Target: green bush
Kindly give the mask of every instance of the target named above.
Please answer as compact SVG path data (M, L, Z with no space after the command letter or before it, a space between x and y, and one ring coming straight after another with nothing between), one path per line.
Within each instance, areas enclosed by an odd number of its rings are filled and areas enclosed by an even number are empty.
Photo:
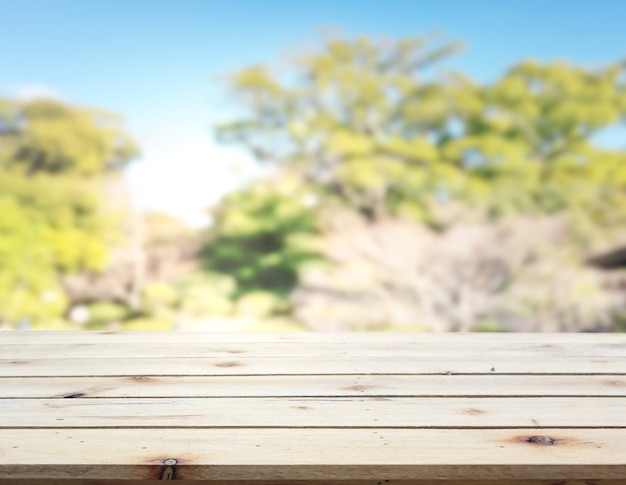
M277 314L284 314L289 308L288 302L276 295L269 292L257 291L245 294L237 300L235 312L239 316L263 319Z

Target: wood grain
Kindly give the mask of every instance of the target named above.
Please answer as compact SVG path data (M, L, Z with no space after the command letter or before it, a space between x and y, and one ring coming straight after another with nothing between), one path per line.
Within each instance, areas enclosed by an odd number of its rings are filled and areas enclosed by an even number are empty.
M303 342L296 345L287 342L250 344L238 343L191 342L179 345L168 343L131 343L107 346L95 343L14 344L5 346L2 350L2 358L14 360L33 359L131 359L154 358L168 359L191 358L236 358L240 359L255 358L304 358L309 359L328 358L428 358L471 359L487 354L493 358L507 358L528 359L553 357L562 358L612 357L626 358L626 344L601 342L597 343L561 343L485 342L473 345L460 339L449 342L410 342L401 341L385 343L375 342L360 343L356 342Z
M2 430L2 461L0 465L0 478L27 479L45 476L49 478L155 479L164 459L178 459L177 478L190 480L239 479L277 480L314 479L367 479L375 476L390 479L467 479L478 480L501 479L576 479L585 476L601 479L626 479L626 464L623 459L624 429L541 429L541 435L557 440L550 447L528 441L536 433L526 429L495 430L407 429L345 429L339 432L335 429L146 429L138 430L116 429L64 429L12 430Z
M164 460L175 457L174 478L182 483L232 485L626 485L626 334L263 334L48 332L0 332L0 485L72 484L77 485L133 485L159 480Z
M151 376L132 375L115 377L12 377L0 378L0 398L56 398L74 395L93 398L120 397L140 398L187 397L342 397L509 397L513 396L594 397L626 397L626 375L443 375L321 375L201 376Z
M81 399L31 399L0 400L0 428L64 428L68 427L91 428L252 428L275 427L306 428L466 428L487 429L491 428L592 427L622 427L626 430L626 398L605 399L589 398L515 398L505 399L483 398L229 398L222 399L176 398L144 399Z
M240 358L236 356L229 358L188 358L166 359L157 358L81 359L46 358L15 360L0 359L0 377L92 376L108 376L141 375L145 376L222 375L315 375L394 374L415 375L438 374L572 374L579 375L602 374L623 374L625 369L624 358L616 357L589 358L573 357L541 357L521 359L516 357L503 357L484 355L472 358L448 357L358 358L345 357L329 358Z

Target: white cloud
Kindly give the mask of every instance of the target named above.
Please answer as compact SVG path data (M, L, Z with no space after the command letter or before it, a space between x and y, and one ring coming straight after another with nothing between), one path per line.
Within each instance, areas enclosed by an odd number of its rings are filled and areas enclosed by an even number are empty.
M43 84L35 83L25 83L13 87L10 91L13 96L19 100L24 101L29 101L37 99L50 99L61 100L65 97L55 89Z

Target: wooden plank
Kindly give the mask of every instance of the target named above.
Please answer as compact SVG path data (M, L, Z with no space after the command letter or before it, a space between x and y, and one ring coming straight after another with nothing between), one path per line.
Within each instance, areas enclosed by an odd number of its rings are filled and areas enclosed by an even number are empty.
M613 374L624 375L626 371L626 362L620 358L540 357L528 359L513 357L496 357L484 356L472 358L436 357L390 359L386 358L295 358L271 359L239 358L234 356L229 359L195 358L166 359L154 358L134 359L130 358L110 359L64 359L0 360L0 377L91 376L141 375L146 376L171 375L294 375L365 374L404 374L409 375L432 374L591 374Z
M119 344L134 343L144 343L157 344L165 342L173 344L205 342L220 343L311 342L382 343L406 342L411 343L434 342L452 343L456 342L479 343L497 342L526 343L579 343L583 344L600 343L615 343L626 344L626 333L435 333L415 332L411 333L379 332L354 332L350 333L312 332L270 333L230 332L104 332L82 331L0 331L0 342L3 346L13 344L39 344L62 343L68 344L111 343Z
M626 428L626 398L603 399L587 398L371 398L267 398L183 399L177 398L141 399L84 399L21 399L0 401L0 428L141 428L160 427L183 428L280 427L299 428L460 428L619 427Z
M604 358L622 358L626 363L626 344L616 343L553 343L489 342L476 343L456 341L448 342L399 342L381 343L309 342L287 343L214 343L198 341L181 345L173 345L167 342L159 343L130 343L115 345L105 345L97 343L68 344L64 343L24 344L8 345L2 348L2 358L14 360L47 359L78 359L181 358L289 358L394 358L474 358L483 355L492 358L516 358L523 359L552 357L583 358L591 357Z
M582 396L626 397L626 376L600 375L494 375L357 375L347 376L327 375L275 376L271 375L255 376L167 376L147 377L143 376L113 377L62 377L0 378L0 398L55 398L73 395L90 398L133 397L137 398L176 397L314 397L344 396L375 397L379 396L400 397L490 397L518 396L525 397L557 396L561 397Z
M0 333L0 381L0 485L5 478L66 481L90 477L90 485L99 478L130 484L133 479L157 479L165 458L178 458L176 480L210 480L213 484L270 485L305 485L303 479L326 485L377 485L386 479L401 485L424 485L440 479L457 479L457 485L493 482L508 485L538 483L588 485L598 479L626 483L624 444L626 420L626 335L466 334L160 334L44 333ZM534 434L556 438L547 445L529 439Z
M165 458L178 459L176 478L180 480L287 480L308 479L327 480L385 478L390 479L451 479L462 480L517 479L579 479L585 477L626 480L626 463L624 459L624 429L540 429L544 440L533 439L535 433L526 429L493 430L367 429L191 429L144 429L141 433L125 429L49 429L27 430L4 430L0 435L1 462L0 479L26 479L37 478L158 479Z

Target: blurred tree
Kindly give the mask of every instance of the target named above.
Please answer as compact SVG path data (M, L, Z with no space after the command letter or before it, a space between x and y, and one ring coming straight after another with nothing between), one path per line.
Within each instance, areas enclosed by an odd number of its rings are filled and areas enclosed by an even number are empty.
M616 314L624 314L626 307L623 279L613 279L582 264L581 248L572 243L570 224L563 216L502 216L497 219L475 218L466 209L453 226L444 231L436 231L424 225L396 219L369 223L353 212L334 213L324 240L324 254L334 263L332 268L305 272L293 296L295 317L311 329L324 331L375 330L387 329L406 330L470 331L480 329L515 331L611 331Z
M119 304L108 302L99 302L93 304L88 307L88 319L85 324L85 327L89 329L100 330L106 330L119 325L129 314L128 309L124 306Z
M486 203L489 210L495 213L528 212L552 213L567 210L574 216L605 225L620 213L624 217L626 208L626 151L601 148L594 140L596 134L624 120L626 113L626 63L617 63L598 70L585 69L564 63L541 64L529 61L517 65L493 85L479 87L458 75L453 97L456 108L456 135L448 137L441 147L442 158L450 165L464 170L467 174L458 185L444 184L450 195L462 194Z
M106 264L107 246L115 240L112 221L101 209L102 182L106 176L112 176L137 153L134 143L121 129L119 119L107 113L69 106L56 101L42 100L27 102L0 100L0 225L0 322L11 325L24 318L34 321L61 315L66 309L67 299L59 276L87 270L100 271Z
M219 138L225 142L243 144L258 160L294 170L306 181L324 189L326 194L345 203L371 217L384 215L392 211L407 211L422 217L427 209L423 202L435 189L427 169L438 161L437 144L441 142L451 111L444 86L437 80L424 81L421 77L429 78L431 66L459 50L460 44L444 43L431 47L425 39L408 39L397 41L374 41L364 37L352 41L330 39L320 52L304 55L294 61L295 74L285 74L261 67L252 67L233 76L231 86L243 110L240 119L217 127Z
M424 38L377 42L364 37L354 40L329 40L320 51L298 57L287 72L256 66L233 75L230 85L242 110L236 121L218 126L220 140L245 146L258 160L298 172L302 178L368 216L405 215L437 223L434 209L446 201L478 203L494 213L539 211L549 213L564 209L583 209L596 218L607 214L606 205L623 204L626 175L626 154L621 151L603 149L594 144L594 134L621 121L626 113L625 63L617 63L595 71L562 63L541 64L529 61L517 65L494 84L481 86L455 72L437 76L430 67L458 50L456 42L432 45Z
M44 173L51 174L99 175L105 172L119 170L137 153L134 141L122 130L120 117L103 111L74 107L53 100L41 99L23 103L4 101L0 104L0 126L4 127L3 148L2 153L3 166L28 175Z
M307 192L299 180L287 174L276 179L258 182L248 189L228 195L214 213L214 221L208 243L203 253L204 264L210 270L231 275L236 279L237 287L235 297L255 290L265 290L286 296L297 282L299 270L306 264L311 264L319 259L316 248L316 228L315 213L309 205L315 200L315 194Z
M238 144L279 173L297 177L303 190L314 192L320 204L305 214L296 209L298 197L292 194L282 203L293 208L295 219L282 219L274 209L273 196L256 188L229 196L218 211L212 244L205 255L216 270L233 272L241 284L276 291L275 281L288 281L291 288L299 272L283 273L291 237L308 230L320 209L339 202L364 215L373 236L354 235L354 247L372 246L371 268L354 261L356 250L338 257L328 249L329 231L325 231L326 255L338 267L310 273L302 280L295 299L310 325L320 310L326 322L329 312L337 311L336 322L364 321L364 315L354 316L354 286L371 284L358 295L361 302L375 302L371 295L379 295L389 311L376 314L365 304L358 303L373 325L403 324L420 314L428 328L454 326L467 330L482 317L496 321L504 314L531 315L535 322L557 322L560 329L579 329L589 325L604 329L620 304L604 287L605 281L582 267L584 252L623 238L626 219L626 151L601 147L595 136L623 122L626 114L626 63L615 63L595 70L560 62L542 64L532 61L519 63L493 83L479 84L458 73L437 73L431 68L460 49L457 43L435 43L428 39L376 41L364 37L353 40L329 39L319 50L297 57L286 69L255 66L234 74L229 85L240 108L233 121L216 127L220 141ZM414 255L415 239L392 241L384 235L390 219L401 225L398 215L435 226L442 239L433 238L432 248ZM436 261L428 257L446 237L453 238L477 214L479 233L473 254L463 254L463 242L456 240ZM545 251L542 247L556 227L548 223L537 237L520 237L526 230L510 221L536 221L562 223L559 244L568 243L568 250ZM477 286L471 276L490 268L495 259L507 284ZM498 248L499 240L520 240L520 246ZM532 262L536 254L551 255L539 265ZM432 269L417 272L411 258ZM528 328L529 319L506 328ZM581 294L594 303L586 306L578 301ZM559 292L568 293L559 300L549 296ZM406 244L406 258L397 247ZM349 240L348 228L338 229ZM407 305L394 305L406 297ZM272 270L260 279L262 269Z
M117 202L110 210L119 209L124 215L122 230L124 240L109 250L106 270L95 273L90 271L63 277L63 282L73 303L83 304L91 302L104 301L116 302L127 306L135 312L147 310L144 304L146 288L155 283L163 283L168 285L185 275L196 270L199 265L198 254L202 246L203 234L188 227L182 222L169 215L151 212L140 214L132 209L131 205L119 192L114 194ZM165 307L174 303L166 301L161 305Z

